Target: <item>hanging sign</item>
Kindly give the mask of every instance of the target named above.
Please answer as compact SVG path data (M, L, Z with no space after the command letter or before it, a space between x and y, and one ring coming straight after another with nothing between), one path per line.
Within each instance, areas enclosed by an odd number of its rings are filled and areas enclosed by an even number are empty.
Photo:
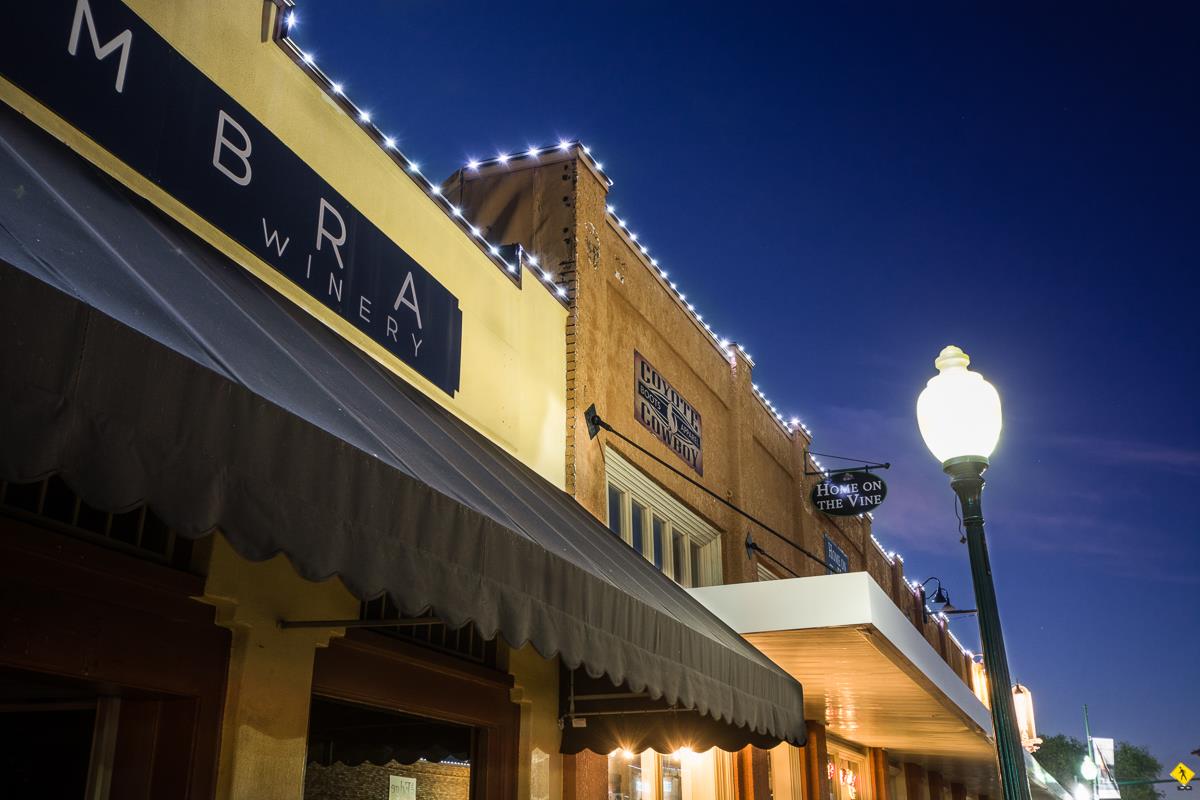
M849 560L847 554L841 549L839 545L830 538L828 534L824 534L825 556L825 561L827 569L827 574L841 574L849 572Z
M1096 781L1097 787L1096 800L1120 800L1121 794L1114 771L1115 757L1115 741L1111 738L1092 737L1091 741L1095 755L1095 759L1098 770L1098 775Z
M0 74L251 253L336 316L452 396L460 386L462 315L457 298L246 109L191 63L121 1L114 0L26 3L9 22L9 35L0 51Z
M695 471L703 475L700 413L639 353L635 350L635 418Z
M873 473L862 471L832 472L812 488L811 495L812 503L817 510L832 516L853 516L871 511L878 507L886 498L887 488L883 479Z

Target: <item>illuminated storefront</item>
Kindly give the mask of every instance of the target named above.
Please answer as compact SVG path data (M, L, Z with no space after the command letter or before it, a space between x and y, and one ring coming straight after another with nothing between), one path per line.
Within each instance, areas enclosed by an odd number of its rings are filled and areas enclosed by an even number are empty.
M0 570L5 624L0 643L0 695L24 771L7 776L19 796L284 798L385 797L395 800L574 798L586 752L762 747L806 738L800 686L564 493L567 404L564 287L480 233L285 35L286 3L66 0L23 7L0 59L0 173L14 194L0 206L0 437ZM688 794L683 752L630 764L620 791L666 799ZM689 574L690 543L704 538L678 518L661 530L689 547L662 558Z

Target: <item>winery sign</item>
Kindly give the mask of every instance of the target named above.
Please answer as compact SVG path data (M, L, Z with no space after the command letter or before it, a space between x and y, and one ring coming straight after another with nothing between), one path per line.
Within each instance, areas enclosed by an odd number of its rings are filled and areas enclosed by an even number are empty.
M635 385L634 408L635 418L696 472L703 476L701 432L701 415L639 352L635 351Z
M460 386L462 315L457 298L271 131L119 0L21 3L20 12L7 15L5 44L0 49L0 74L252 254L316 302L306 306L338 318L452 396Z
M883 479L869 472L856 470L830 473L814 486L811 493L811 500L817 510L832 516L852 516L872 511L883 502L887 494L887 488Z

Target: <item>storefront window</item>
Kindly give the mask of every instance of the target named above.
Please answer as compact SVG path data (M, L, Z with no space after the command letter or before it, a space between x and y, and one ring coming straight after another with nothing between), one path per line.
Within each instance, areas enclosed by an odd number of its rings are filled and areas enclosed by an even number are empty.
M663 755L660 760L662 781L661 788L661 800L682 800L682 765L681 758L677 755Z
M608 784L608 800L646 800L648 793L644 780L641 755L626 751L617 751L609 755Z
M665 524L661 518L656 516L653 518L652 531L652 560L656 567L661 570L664 568L665 561L664 550Z
M672 531L672 566L671 577L679 583L683 583L685 579L685 551L686 545L685 538L679 531Z
M831 749L828 756L827 767L829 777L830 795L830 800L863 800L862 793L862 762L858 756L847 751Z
M608 487L608 524L611 531L619 536L622 536L623 504L624 493L611 483Z
M348 797L376 797L391 800L417 800L422 797L443 800L469 800L471 793L471 747L474 730L470 727L381 709L314 697L311 705L304 800L337 800Z

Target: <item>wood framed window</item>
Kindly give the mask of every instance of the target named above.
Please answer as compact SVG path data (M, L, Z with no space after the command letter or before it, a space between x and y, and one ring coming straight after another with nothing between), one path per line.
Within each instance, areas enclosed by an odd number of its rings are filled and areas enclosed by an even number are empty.
M605 448L605 462L607 481L607 517L610 530L676 582L689 587L721 584L720 532L697 514L666 491L613 449Z

